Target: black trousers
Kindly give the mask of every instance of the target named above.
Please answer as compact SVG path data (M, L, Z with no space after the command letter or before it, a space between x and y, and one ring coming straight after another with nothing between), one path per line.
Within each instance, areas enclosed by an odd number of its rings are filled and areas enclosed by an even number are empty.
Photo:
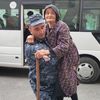
M71 98L73 100L78 100L78 98L77 93L76 93L72 95ZM64 96L59 96L58 95L57 100L63 100Z
M57 100L63 100L64 96L65 98L66 96L62 90L59 84L59 81L57 80L56 88L55 91L56 89L56 94ZM75 95L74 93L71 97L72 100L78 100L78 96L76 92Z

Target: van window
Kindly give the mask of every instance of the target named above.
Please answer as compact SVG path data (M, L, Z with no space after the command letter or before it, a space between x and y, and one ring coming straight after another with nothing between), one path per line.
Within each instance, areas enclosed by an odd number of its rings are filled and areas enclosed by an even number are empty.
M15 1L9 0L7 0L5 3L5 0L1 0L0 3L0 30L19 30L20 29L20 25L19 21L20 23L19 19L20 19L19 15L19 11L18 6L19 8L18 1L19 0L13 0Z
M78 23L79 19L78 21L79 17L78 19L79 15L79 0L55 0L55 5L60 9L61 19L66 23L67 23L71 31L75 31L78 30L79 24L78 26L79 21Z

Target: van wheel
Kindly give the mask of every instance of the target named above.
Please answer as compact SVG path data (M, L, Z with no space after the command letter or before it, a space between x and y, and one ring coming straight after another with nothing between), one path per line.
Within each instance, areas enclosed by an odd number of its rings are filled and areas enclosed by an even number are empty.
M81 57L80 59L80 63L77 69L78 77L78 78L80 81L80 82L84 83L88 83L95 82L98 78L100 74L100 69L98 63L93 59L89 57Z

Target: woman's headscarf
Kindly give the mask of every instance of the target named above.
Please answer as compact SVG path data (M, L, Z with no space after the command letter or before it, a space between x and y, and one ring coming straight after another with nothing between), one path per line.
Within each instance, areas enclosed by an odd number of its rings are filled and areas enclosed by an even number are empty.
M44 18L45 16L46 11L48 8L52 8L53 10L56 14L56 20L59 21L60 19L60 14L59 10L55 5L51 4L49 5L47 5L44 10Z

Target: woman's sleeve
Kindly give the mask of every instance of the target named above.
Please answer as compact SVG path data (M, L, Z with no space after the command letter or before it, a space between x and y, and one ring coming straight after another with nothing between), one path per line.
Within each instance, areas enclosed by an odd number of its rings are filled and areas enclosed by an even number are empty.
M68 27L64 22L61 26L61 27L57 34L58 35L57 38L58 36L57 41L57 45L54 49L53 47L53 50L57 56L59 58L60 58L67 54L69 48L71 36L70 37L70 32Z

